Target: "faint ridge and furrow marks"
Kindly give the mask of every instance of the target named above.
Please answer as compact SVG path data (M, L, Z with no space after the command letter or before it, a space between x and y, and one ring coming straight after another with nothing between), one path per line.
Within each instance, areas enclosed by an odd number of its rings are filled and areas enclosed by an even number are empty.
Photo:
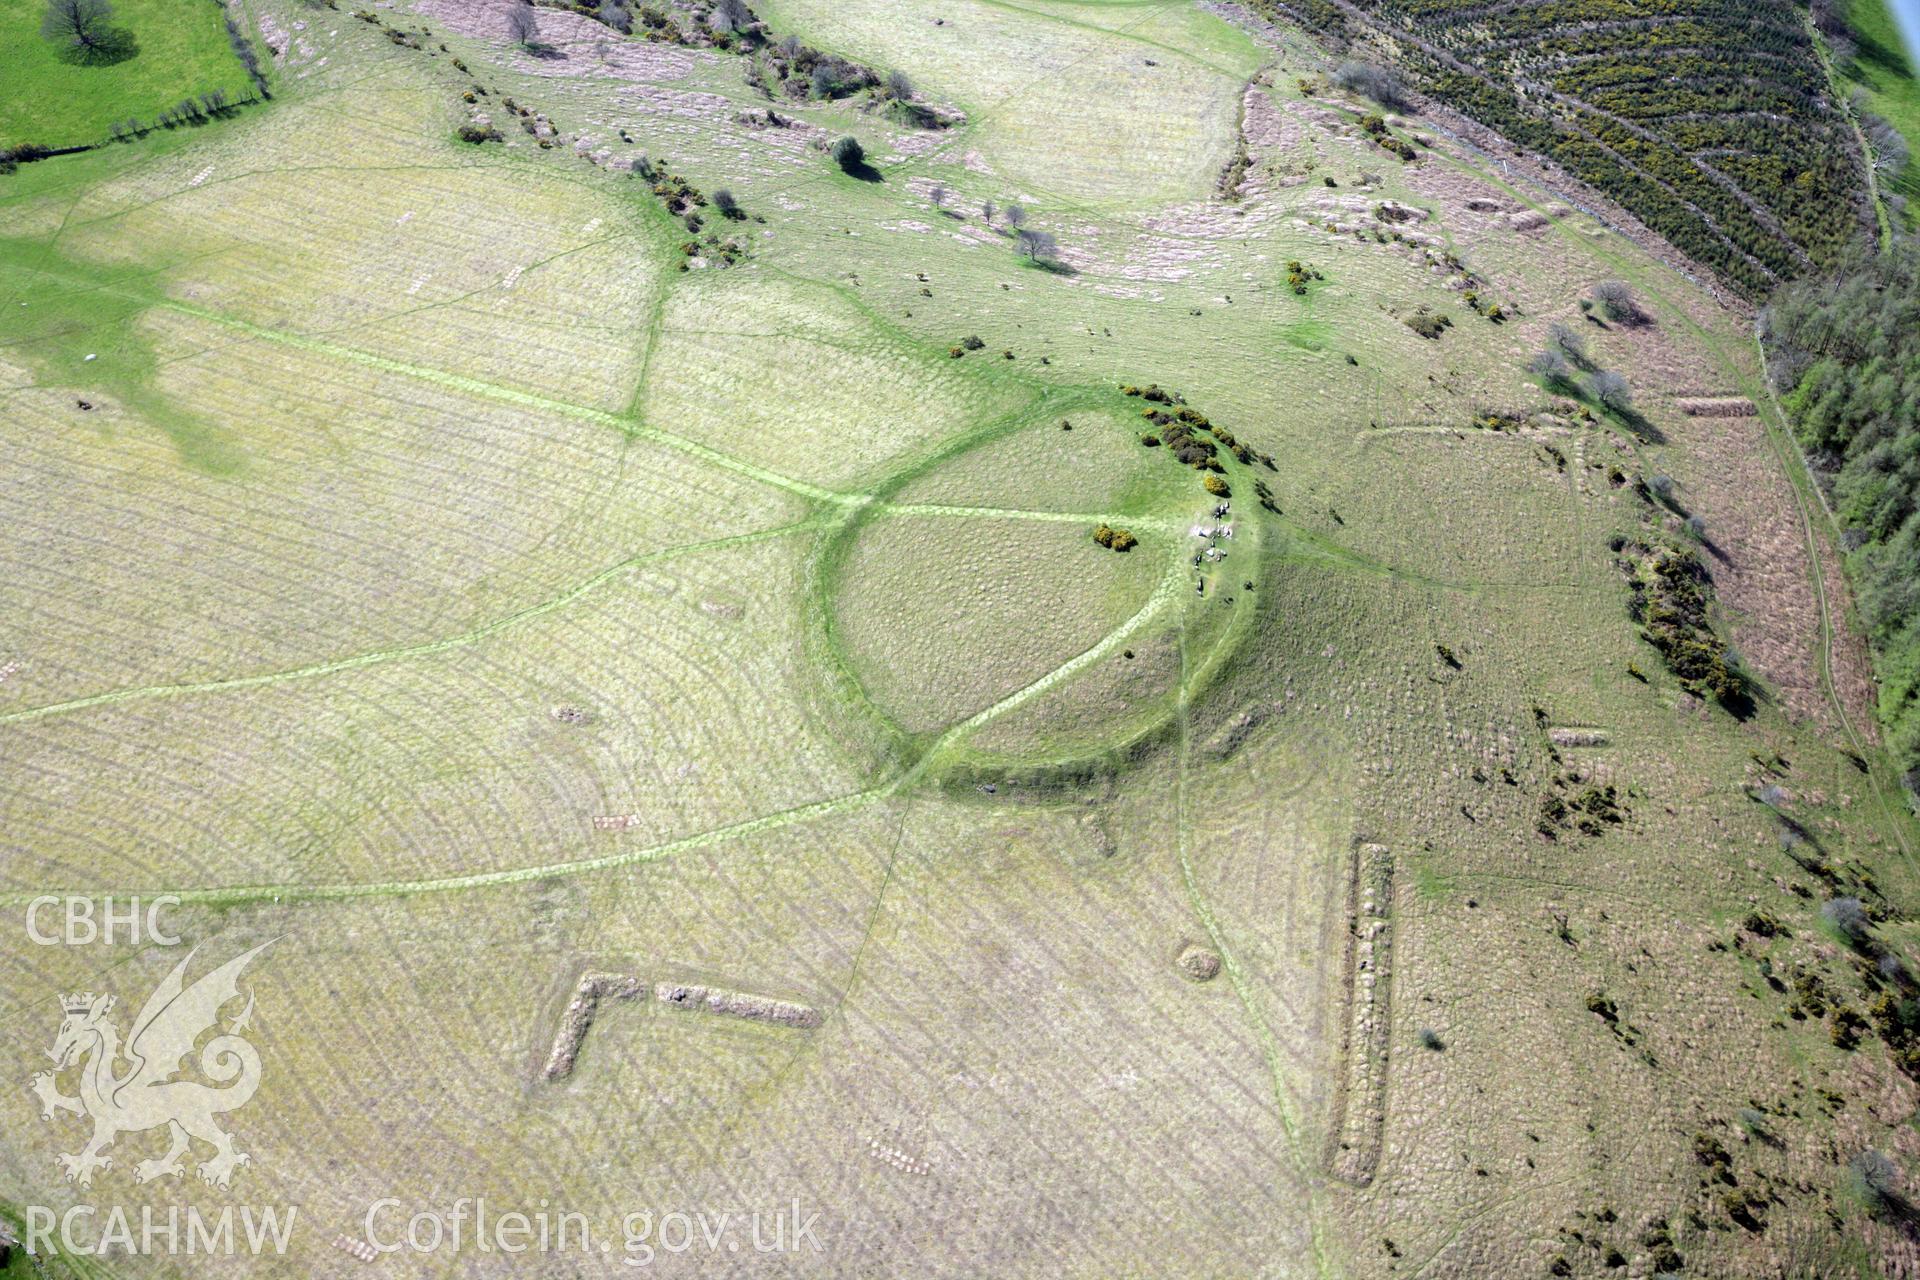
M1384 845L1356 841L1350 865L1347 951L1344 966L1347 1012L1342 1051L1336 1065L1337 1079L1326 1156L1327 1170L1334 1176L1357 1187L1371 1183L1382 1148L1390 1026L1391 934L1393 874L1392 854Z

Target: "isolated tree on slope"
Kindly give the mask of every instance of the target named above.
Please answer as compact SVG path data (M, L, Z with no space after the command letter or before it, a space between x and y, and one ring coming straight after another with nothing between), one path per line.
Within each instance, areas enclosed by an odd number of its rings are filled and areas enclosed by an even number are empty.
M1569 362L1559 349L1550 347L1536 354L1529 363L1528 367L1530 371L1540 377L1548 384L1557 388L1564 388L1572 385L1572 371Z
M524 47L530 46L538 39L538 23L531 4L519 3L509 9L507 17L507 28L510 38L516 43Z
M1569 360L1584 360L1586 356L1585 342L1582 336L1563 323L1556 322L1549 327L1549 349L1554 350Z
M43 39L69 46L89 55L105 52L110 36L109 23L114 13L109 0L49 0L41 28Z
M1616 411L1624 411L1631 407L1631 391L1627 380L1617 372L1601 371L1594 375L1590 384L1591 394L1603 405Z
M1596 285L1594 293L1607 319L1627 325L1637 325L1646 319L1645 315L1627 285L1615 280Z
M1016 203L1008 203L1004 208L1003 215L1007 223L1017 230L1025 222L1027 214L1024 207Z
M1036 261L1051 260L1057 251L1057 241L1050 232L1027 228L1020 228L1017 233L1018 242L1021 249L1029 259Z

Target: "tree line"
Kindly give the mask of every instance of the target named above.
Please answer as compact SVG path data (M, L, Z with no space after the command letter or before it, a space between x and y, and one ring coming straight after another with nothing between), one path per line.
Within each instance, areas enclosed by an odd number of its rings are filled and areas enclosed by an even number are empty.
M1875 651L1880 718L1912 801L1920 805L1920 247L1905 239L1881 254L1859 253L1842 271L1790 284L1776 294L1763 316L1770 372L1796 434L1844 527L1843 542L1862 620Z

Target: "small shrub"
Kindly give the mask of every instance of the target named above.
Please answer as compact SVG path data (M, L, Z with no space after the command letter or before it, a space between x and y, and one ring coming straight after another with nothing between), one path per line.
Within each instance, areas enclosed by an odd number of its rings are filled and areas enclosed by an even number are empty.
M843 136L832 143L829 152L831 157L842 170L850 173L861 169L865 163L864 149L859 141L851 136Z
M1207 474L1203 480L1203 486L1207 492L1217 497L1225 498L1230 496L1230 486L1218 474Z
M480 144L490 142L499 142L503 140L503 134L496 128L470 123L459 128L458 135L461 140L471 144Z

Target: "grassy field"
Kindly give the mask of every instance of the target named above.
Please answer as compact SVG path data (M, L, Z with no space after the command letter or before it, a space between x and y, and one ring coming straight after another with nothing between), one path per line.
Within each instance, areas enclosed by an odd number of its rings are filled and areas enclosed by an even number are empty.
M145 124L183 100L220 89L231 102L252 97L255 88L228 41L220 5L207 0L115 0L110 27L123 37L112 58L93 65L82 63L39 35L45 5L39 0L0 0L0 121L0 149L29 143L50 147L88 145L105 139L116 124L133 118Z
M1846 12L1847 21L1857 40L1858 53L1842 72L1849 83L1866 91L1868 109L1889 121L1911 144L1920 140L1920 87L1901 34L1884 0L1854 0ZM1912 165L1887 187L1911 201L1920 194L1920 173ZM1908 212L1909 225L1916 214L1910 204Z
M290 37L270 107L0 177L0 753L0 911L48 893L176 893L175 931L221 959L278 936L253 976L262 1091L233 1122L253 1160L228 1192L127 1176L159 1135L128 1135L91 1190L60 1180L79 1122L0 1088L0 1200L9 1205L299 1203L303 1223L285 1260L194 1258L198 1277L348 1275L373 1202L575 1208L616 1239L610 1255L402 1255L374 1269L429 1277L626 1275L617 1227L627 1212L818 1210L823 1250L781 1260L801 1276L1600 1276L1703 1275L1871 1274L1903 1246L1848 1179L1868 1148L1910 1161L1916 1092L1880 1020L1850 1048L1833 1035L1895 982L1821 922L1829 898L1867 899L1878 945L1908 945L1915 834L1862 727L1870 688L1774 437L1746 319L1594 219L1409 119L1430 144L1409 164L1377 146L1311 40L1164 3L771 4L773 33L906 74L965 122L920 133L854 101L767 101L732 53L617 37L583 17L543 9L540 51L509 46L501 6L431 1L355 15L259 0L249 20ZM1712 572L1711 616L1759 685L1741 717L1689 695L1633 621L1620 559L1635 538L1694 546ZM40 947L0 932L15 1026L6 1079L45 1069L63 992L110 990L134 1009L179 958L164 947ZM707 985L810 1009L804 1026L605 999L568 1074L544 1073L564 1010L588 973ZM1558 322L1633 388L1633 413L1545 390L1525 366ZM669 1274L764 1275L766 1260L720 1252L657 1257ZM1621 820L1553 826L1550 806L1611 785ZM1054 270L1021 260L1006 203L1061 243ZM1580 303L1617 279L1649 320L1614 324ZM1201 418L1217 471L1176 457L1176 424ZM742 207L665 210L674 176ZM852 133L874 172L841 173L822 148ZM134 1256L87 1273L164 1278L172 1262ZM1702 1134L1729 1151L1729 1183L1702 1162Z

